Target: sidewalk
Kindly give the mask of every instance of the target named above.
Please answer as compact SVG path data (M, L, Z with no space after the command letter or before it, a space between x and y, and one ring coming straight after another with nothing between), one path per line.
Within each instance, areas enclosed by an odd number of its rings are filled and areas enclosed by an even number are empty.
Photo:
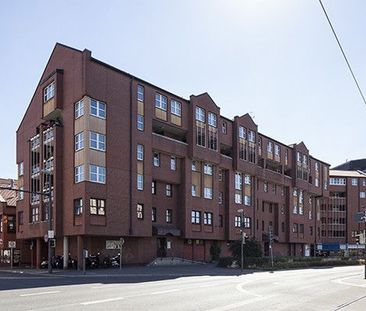
M134 277L173 276L187 276L218 275L240 275L240 269L217 268L215 264L207 264L198 266L194 265L190 266L185 265L181 266L132 266L122 267L122 269L116 268L103 268L86 270L85 272L76 270L53 270L52 274L48 274L48 269L42 269L41 270L26 268L15 268L12 270L7 267L0 267L0 272L19 274L33 275L55 277L81 277L79 276L88 277ZM252 273L254 270L245 270L242 274Z

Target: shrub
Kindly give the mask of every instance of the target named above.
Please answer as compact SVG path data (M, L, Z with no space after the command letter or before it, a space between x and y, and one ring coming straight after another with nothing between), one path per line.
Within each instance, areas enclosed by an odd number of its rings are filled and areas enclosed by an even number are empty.
M244 258L255 257L262 257L262 253L261 246L254 238L247 240L243 247L244 257ZM239 241L232 242L230 245L230 249L232 252L233 256L240 260L241 256L241 240L237 240Z
M221 248L220 247L217 243L218 242L213 242L215 243L211 245L210 249L210 253L212 260L212 261L216 261L219 260L221 252Z

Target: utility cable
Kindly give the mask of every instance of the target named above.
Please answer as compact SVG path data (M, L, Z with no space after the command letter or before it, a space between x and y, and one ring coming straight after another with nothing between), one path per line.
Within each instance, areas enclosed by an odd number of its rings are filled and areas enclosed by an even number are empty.
M361 89L353 71L345 53L340 42L332 24L326 11L324 6L322 2L322 0L319 0L319 2L321 6L329 24L336 40L341 51L349 69L355 83L361 96L364 103L366 106L366 100L364 95Z

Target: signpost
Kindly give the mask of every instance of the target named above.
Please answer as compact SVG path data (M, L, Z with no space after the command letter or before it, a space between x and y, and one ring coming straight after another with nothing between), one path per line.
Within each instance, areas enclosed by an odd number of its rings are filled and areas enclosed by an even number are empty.
M11 269L13 269L13 258L14 248L16 248L16 241L8 241L8 246L10 249L10 255L11 253L10 259Z
M273 230L272 226L269 226L268 232L269 240L269 245L271 260L271 264L273 270L274 263L273 256Z

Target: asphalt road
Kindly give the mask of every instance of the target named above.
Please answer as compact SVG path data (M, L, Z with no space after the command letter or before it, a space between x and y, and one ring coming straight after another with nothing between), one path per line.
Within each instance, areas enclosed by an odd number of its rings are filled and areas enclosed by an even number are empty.
M195 267L172 267L127 269L120 273L116 270L89 272L86 276L75 273L56 273L51 276L37 272L12 273L0 271L0 310L103 310L175 310L208 310L212 311L237 310L338 310L366 311L366 280L363 279L364 271L362 266L311 269L269 272L248 272L242 275L236 271L211 267L193 266Z

